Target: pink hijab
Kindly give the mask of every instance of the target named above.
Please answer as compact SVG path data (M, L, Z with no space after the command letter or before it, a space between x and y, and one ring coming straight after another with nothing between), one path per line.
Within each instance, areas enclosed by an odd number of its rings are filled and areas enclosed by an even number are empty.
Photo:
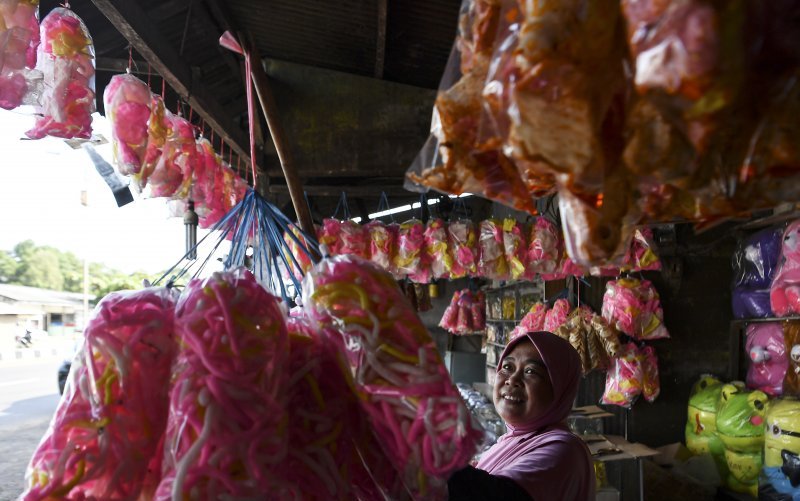
M529 341L537 348L547 369L553 389L554 400L549 408L537 418L522 426L507 425L508 431L480 459L476 467L492 474L511 478L537 501L556 500L585 500L594 498L594 470L590 454L583 441L568 430L564 422L570 411L577 393L581 375L581 365L578 353L567 341L549 332L537 331L519 337L509 342L500 359L501 362L518 344Z

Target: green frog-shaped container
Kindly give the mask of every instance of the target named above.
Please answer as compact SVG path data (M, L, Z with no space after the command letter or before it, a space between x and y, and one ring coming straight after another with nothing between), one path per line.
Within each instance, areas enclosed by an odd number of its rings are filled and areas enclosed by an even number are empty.
M730 489L757 497L758 493L758 478L762 465L762 451L764 444L764 427L768 396L762 391L746 391L739 385L727 384L722 387L716 419L717 432L725 447L725 457L729 473L723 480Z

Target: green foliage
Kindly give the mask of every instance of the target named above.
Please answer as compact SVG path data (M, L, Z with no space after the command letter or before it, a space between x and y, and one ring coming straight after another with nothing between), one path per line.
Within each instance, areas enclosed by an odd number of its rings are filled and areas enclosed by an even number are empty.
M71 292L83 292L84 262L71 252L63 252L48 246L37 246L31 239L17 244L12 251L0 251L0 283L4 283ZM144 279L153 279L153 277L143 272L129 274L110 268L102 263L88 263L89 293L99 299L113 291L129 289L140 289Z

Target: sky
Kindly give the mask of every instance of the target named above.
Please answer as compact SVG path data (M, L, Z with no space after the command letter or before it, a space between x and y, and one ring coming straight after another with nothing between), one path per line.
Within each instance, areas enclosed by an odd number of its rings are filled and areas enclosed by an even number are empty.
M165 199L145 199L134 193L135 201L122 207L117 206L111 191L97 172L87 153L81 149L73 149L60 139L24 140L24 132L32 127L34 118L24 110L7 111L0 109L0 250L10 250L19 242L30 239L38 245L48 245L128 273L139 271L154 274L175 264L184 254L184 227L182 218L171 216ZM93 122L94 133L110 138L107 121L96 113ZM95 148L106 160L113 164L111 144L106 143ZM81 204L81 190L87 190L88 207ZM199 239L206 233L198 229Z

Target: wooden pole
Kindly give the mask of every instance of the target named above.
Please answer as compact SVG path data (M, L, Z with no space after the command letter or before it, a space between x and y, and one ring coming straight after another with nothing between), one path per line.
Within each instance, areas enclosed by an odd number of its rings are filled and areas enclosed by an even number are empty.
M301 229L309 235L316 235L310 210L304 194L302 182L297 173L291 151L287 144L285 132L278 117L277 108L267 75L263 68L263 64L255 44L250 43L248 48L251 60L251 70L254 86L273 141L276 149L287 186ZM320 256L312 255L317 261Z

